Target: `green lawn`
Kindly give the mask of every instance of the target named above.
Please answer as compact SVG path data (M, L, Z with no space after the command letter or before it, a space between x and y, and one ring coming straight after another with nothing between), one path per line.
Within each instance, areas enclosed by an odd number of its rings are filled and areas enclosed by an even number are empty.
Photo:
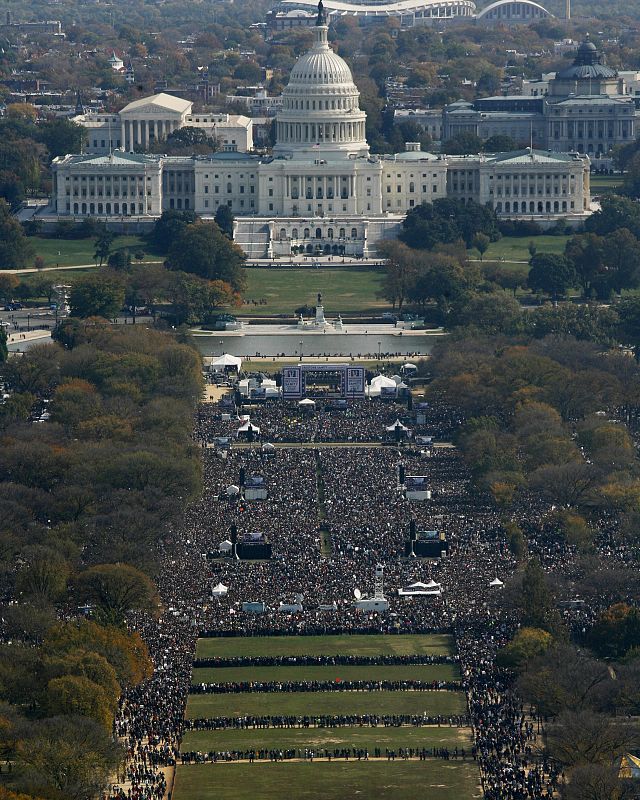
M337 748L368 748L371 752L376 746L382 750L404 747L409 748L457 747L470 751L472 744L470 728L432 727L405 727L401 728L391 727L357 727L294 729L225 730L211 731L188 731L183 738L181 750L185 752L194 751L203 752L228 750L271 749L303 749L307 747L332 749Z
M344 691L338 692L233 693L217 694L193 694L188 697L186 718L210 718L222 716L235 717L248 715L289 716L353 714L401 714L454 715L466 713L466 702L464 693L447 691L385 691L363 692Z
M329 314L381 310L389 307L389 303L375 296L381 287L383 271L358 267L281 269L269 268L248 268L248 286L245 296L245 303L237 313L261 316L286 313L293 314L295 308L305 305L316 306L318 292L322 293L325 306L325 312ZM266 305L253 305L252 301L266 300Z
M528 262L530 258L528 247L530 242L534 242L538 253L552 253L559 254L563 252L568 236L538 235L540 236L508 237L504 236L496 242L491 243L484 257L484 261ZM479 258L479 252L472 248L469 252L470 258Z
M440 664L436 665L391 665L369 666L301 666L208 668L193 669L192 683L211 682L252 681L289 681L334 680L338 678L342 680L456 680L460 678L460 670L456 664Z
M68 240L48 238L40 236L35 236L30 240L34 246L36 254L44 259L46 268L58 265L63 266L74 266L94 263L95 242L94 238L78 240ZM112 247L114 251L123 247L128 247L134 249L141 248L145 253L145 260L157 260L158 256L148 255L148 246L140 236L119 236L114 239Z
M255 637L204 638L197 641L196 658L218 657L227 658L242 656L253 657L276 654L281 656L302 655L314 656L343 654L365 656L427 654L449 654L453 652L453 642L451 636L442 634L418 635L366 635Z
M624 176L620 175L591 175L590 179L591 193L594 194L602 193L609 190L617 190L624 182Z
M365 800L467 800L481 797L477 767L471 762L430 760L423 762L358 762L274 763L182 766L177 769L174 791L174 800L281 800L288 797L297 800L349 800L356 797Z

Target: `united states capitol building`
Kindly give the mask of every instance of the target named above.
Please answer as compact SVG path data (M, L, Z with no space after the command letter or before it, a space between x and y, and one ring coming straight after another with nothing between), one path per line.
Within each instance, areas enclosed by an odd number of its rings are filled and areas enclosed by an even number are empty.
M277 120L277 143L268 157L239 152L217 152L208 156L181 157L140 154L119 150L98 154L70 155L53 160L53 200L46 214L52 218L77 218L94 216L114 222L147 223L169 209L192 210L204 218L213 218L220 205L227 205L235 215L234 238L251 258L284 256L302 252L373 256L378 240L397 237L406 212L422 203L449 197L491 205L501 218L536 220L546 226L561 218L578 223L590 212L589 157L575 153L548 153L529 149L495 155L449 156L421 152L417 143L408 143L406 152L387 156L371 155L365 137L366 114L359 108L359 93L346 62L328 47L328 29L321 9L314 30L314 45L293 67Z

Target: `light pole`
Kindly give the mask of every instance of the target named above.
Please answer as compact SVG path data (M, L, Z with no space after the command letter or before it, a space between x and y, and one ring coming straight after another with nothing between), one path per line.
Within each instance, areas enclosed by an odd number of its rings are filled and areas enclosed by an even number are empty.
M303 342L304 341L300 340L299 345L300 361L302 361L303 355Z
M382 342L378 341L378 361L381 361L381 343Z

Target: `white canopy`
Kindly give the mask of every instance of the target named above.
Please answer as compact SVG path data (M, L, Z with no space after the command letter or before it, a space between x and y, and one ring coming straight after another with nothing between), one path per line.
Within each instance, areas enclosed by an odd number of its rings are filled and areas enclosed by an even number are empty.
M231 552L232 548L232 542L229 540L225 540L220 543L218 547L218 551L222 553L226 553Z
M260 428L252 424L248 418L243 424L237 431L238 434L243 433L247 433L251 431L255 434L260 434Z
M298 406L306 407L311 408L311 407L315 407L316 405L315 401L309 398L304 398L298 402Z
M272 443L268 442L264 442L262 445L262 450L268 452L275 451L275 447Z
M405 370L417 370L417 366L412 363L408 362L403 365L402 369Z
M392 432L399 428L402 431L408 431L408 428L398 419L391 425L386 427L386 431Z
M210 365L212 369L219 368L232 367L239 370L242 364L242 358L228 354L224 354L219 357L212 360Z
M400 375L393 375L392 378L391 378L396 385L396 386L399 385L402 381L402 379Z
M226 494L229 496L235 496L239 494L240 492L240 488L236 485L231 484L233 485L229 485L226 489Z
M497 577L489 583L490 588L491 587L500 587L504 586L504 583Z
M394 380L383 375L378 375L372 379L371 383L371 387L381 388L384 387L395 387L396 384Z
M225 596L228 592L228 587L221 583L218 583L212 590L211 594L214 596L219 597Z

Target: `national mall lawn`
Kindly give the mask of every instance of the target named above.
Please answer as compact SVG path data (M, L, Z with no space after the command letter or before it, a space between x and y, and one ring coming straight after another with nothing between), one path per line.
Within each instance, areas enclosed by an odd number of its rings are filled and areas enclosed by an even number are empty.
M218 753L234 751L246 754L249 750L296 751L298 757L276 763L261 760L178 765L173 795L176 800L279 800L341 800L360 797L364 800L456 800L480 797L478 770L471 753L473 742L471 729L447 722L425 725L361 725L355 721L337 726L230 728L184 731L181 752ZM320 690L299 692L241 692L190 694L185 717L203 719L257 717L326 717L360 715L392 715L459 717L467 714L466 699L463 691L437 690L417 691L411 690L321 691L322 683L351 680L375 681L380 680L460 680L458 663L430 664L331 664L299 665L289 661L294 656L358 656L367 658L384 656L449 655L455 650L450 635L429 635L351 635L203 638L198 641L196 659L242 659L274 656L287 657L286 663L273 665L232 664L195 667L191 684L263 681L285 682L318 681ZM400 748L428 751L426 760L401 758ZM459 753L448 760L430 755L434 749ZM347 749L349 761L339 756L328 760L326 754ZM315 752L313 763L304 760L304 753L310 749ZM386 751L394 751L396 760L387 760ZM376 747L382 758L374 758Z

